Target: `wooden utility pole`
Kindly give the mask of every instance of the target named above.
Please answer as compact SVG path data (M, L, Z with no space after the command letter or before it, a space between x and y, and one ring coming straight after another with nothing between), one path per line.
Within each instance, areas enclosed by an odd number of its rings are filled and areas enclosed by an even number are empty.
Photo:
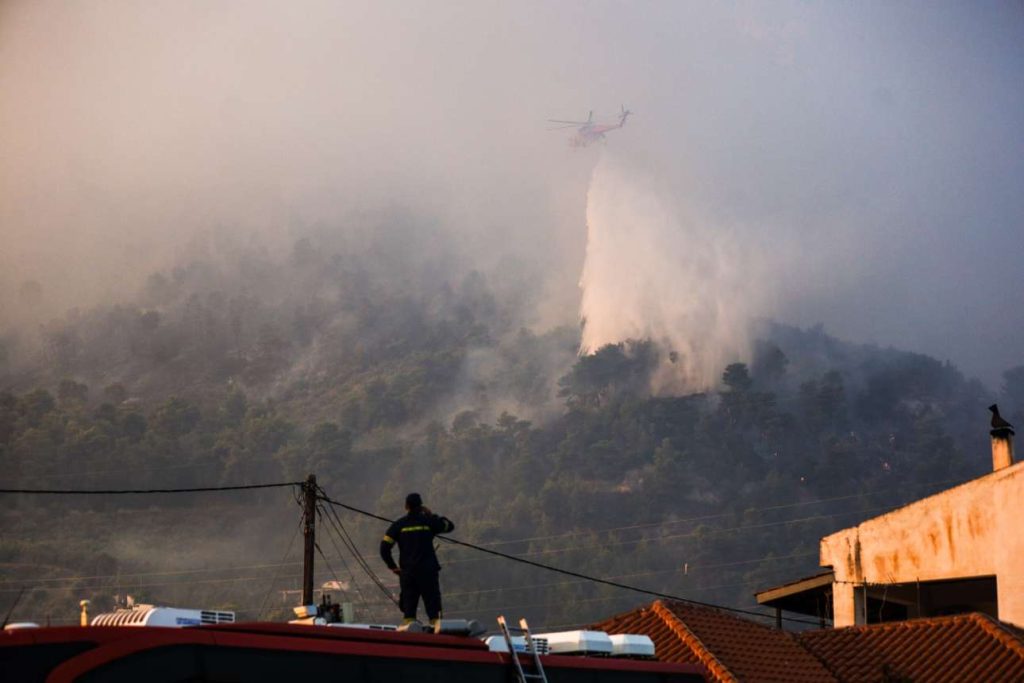
M315 524L317 491L316 476L311 473L302 487L304 502L304 521L303 525L304 547L302 598L302 605L313 605L314 567L315 537Z

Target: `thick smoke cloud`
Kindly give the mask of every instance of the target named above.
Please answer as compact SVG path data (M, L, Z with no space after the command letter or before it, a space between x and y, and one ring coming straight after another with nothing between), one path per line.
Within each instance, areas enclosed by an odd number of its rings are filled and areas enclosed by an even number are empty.
M654 391L677 393L716 386L723 367L732 361L750 358L751 325L755 317L763 314L763 278L754 270L755 262L735 233L724 226L715 224L680 205L681 192L657 191L657 185L645 172L610 154L603 154L595 169L588 193L586 258L580 283L582 291L581 315L583 322L581 350L588 354L607 344L630 339L654 339L668 356L654 379Z
M579 280L587 247L587 184L593 172L608 194L604 237L618 236L631 258L649 255L650 286L722 287L692 300L661 290L652 299L683 307L648 316L634 308L600 334L593 295L585 301L587 346L640 329L669 338L687 359L699 348L742 358L748 340L737 315L771 315L796 324L821 323L845 339L898 345L934 354L992 382L1003 368L1019 363L1024 308L1020 307L1024 160L1022 69L1024 16L1018 4L865 3L815 6L802 3L366 3L42 2L0 4L0 304L4 326L38 324L72 306L131 298L149 273L221 244L255 244L272 254L290 245L310 227L345 231L366 213L395 208L423 219L394 230L445 230L483 271L515 261L543 288L526 323L541 328L573 322L580 306ZM613 114L623 102L637 114L607 141L615 166L598 165L599 151L569 152L559 134L545 131L544 119ZM662 218L641 226L613 198L652 196L665 207ZM715 310L723 300L735 307L698 332L670 321ZM676 280L657 277L671 263L681 266ZM685 375L706 378L712 370L688 368ZM597 287L592 261L583 280ZM710 281L698 270L714 262Z

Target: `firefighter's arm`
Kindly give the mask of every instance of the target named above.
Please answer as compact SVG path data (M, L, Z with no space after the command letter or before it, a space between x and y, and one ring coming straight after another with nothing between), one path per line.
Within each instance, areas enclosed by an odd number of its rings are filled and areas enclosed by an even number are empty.
M448 533L454 530L454 524L446 517L436 515L432 515L430 522L431 530L434 534L441 534Z
M391 528L389 528L387 533L383 537L380 544L379 551L382 559L390 570L397 573L398 568L393 558L392 553L393 548L396 541L392 534L398 533Z

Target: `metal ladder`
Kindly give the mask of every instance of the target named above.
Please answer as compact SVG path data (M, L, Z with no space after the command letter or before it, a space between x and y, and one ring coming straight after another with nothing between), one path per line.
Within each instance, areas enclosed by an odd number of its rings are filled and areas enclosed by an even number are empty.
M521 618L519 628L508 626L504 616L499 614L497 621L502 631L509 651L510 657L517 673L519 683L528 683L532 680L548 683L541 661L526 619ZM513 643L511 631L515 631L525 637L526 647L526 652L532 656L535 672L525 672Z

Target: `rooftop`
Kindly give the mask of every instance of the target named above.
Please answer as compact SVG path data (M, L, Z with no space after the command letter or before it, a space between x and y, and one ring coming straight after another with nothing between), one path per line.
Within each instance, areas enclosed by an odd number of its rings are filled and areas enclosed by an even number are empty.
M695 606L687 603L659 600L646 607L612 617L591 627L611 633L645 633L654 641L658 657L661 661L702 664L710 671L713 681L748 681L802 683L835 683L836 679L813 655L802 647L791 634L711 608Z
M970 614L929 618L881 624L804 632L796 635L796 640L825 664L837 680L847 683L894 681L969 683L973 682L1024 681L1024 632L983 614Z
M611 633L644 633L654 641L659 660L703 665L711 674L710 680L722 682L857 683L931 683L1024 681L1024 630L979 613L919 619L872 625L789 633L720 611L684 603L659 600L648 606L609 618L591 627Z

